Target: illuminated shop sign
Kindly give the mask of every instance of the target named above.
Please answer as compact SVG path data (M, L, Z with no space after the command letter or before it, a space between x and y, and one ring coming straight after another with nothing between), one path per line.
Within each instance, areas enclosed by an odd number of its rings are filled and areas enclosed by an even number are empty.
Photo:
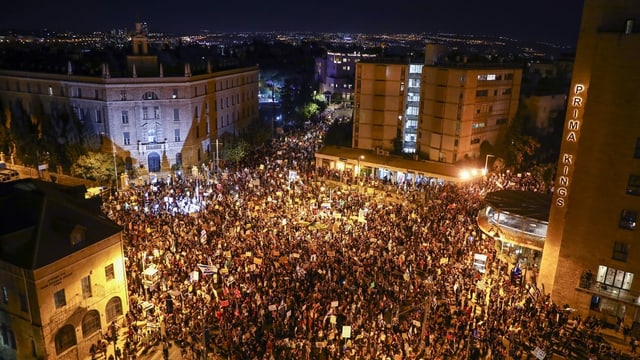
M560 167L556 187L556 194L555 205L558 207L564 207L567 201L566 199L574 168L575 160L575 153L578 143L586 96L586 87L582 84L575 84L572 89L572 95L570 99L568 111L570 116L566 123L564 142L562 149L564 150L560 156Z

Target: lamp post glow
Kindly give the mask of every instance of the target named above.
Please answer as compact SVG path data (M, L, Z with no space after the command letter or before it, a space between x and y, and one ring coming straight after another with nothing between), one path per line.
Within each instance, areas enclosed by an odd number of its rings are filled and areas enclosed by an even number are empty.
M488 161L489 157L495 157L495 155L489 154L487 154L485 158L485 164L483 170L484 175L486 175L488 171Z
M360 161L364 159L364 155L360 155L357 160L357 169L355 173L356 176L359 177L361 172L361 168Z

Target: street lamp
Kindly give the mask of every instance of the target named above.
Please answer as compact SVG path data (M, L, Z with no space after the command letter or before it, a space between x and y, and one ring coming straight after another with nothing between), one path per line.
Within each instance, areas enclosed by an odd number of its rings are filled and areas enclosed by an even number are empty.
M495 159L495 155L489 154L487 154L485 158L485 164L483 170L483 175L486 175L488 171L488 161L489 157L494 157Z
M360 177L361 171L360 161L364 159L365 158L364 155L360 155L357 160L357 169L356 176Z
M115 142L112 141L113 150L114 164L115 181L116 193L118 190L118 178L117 165L116 156L117 154Z

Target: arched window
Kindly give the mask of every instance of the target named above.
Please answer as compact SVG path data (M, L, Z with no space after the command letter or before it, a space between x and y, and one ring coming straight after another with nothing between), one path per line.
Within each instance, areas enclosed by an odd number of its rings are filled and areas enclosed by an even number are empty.
M85 338L97 331L101 329L100 316L97 310L92 310L87 312L83 318L82 323L82 328L83 338Z
M107 323L111 323L112 321L116 320L117 317L123 315L122 303L120 298L118 297L114 297L109 300L109 301L106 306L106 312L105 310Z
M148 91L143 94L143 100L158 100L158 97L156 93L152 91Z
M60 354L71 347L77 344L74 327L71 325L66 325L59 329L55 336L55 340L56 354Z

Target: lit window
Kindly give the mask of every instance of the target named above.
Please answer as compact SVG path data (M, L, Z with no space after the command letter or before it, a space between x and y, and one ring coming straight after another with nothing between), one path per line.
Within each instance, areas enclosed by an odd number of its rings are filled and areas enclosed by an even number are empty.
M607 286L627 290L631 289L631 285L633 281L634 274L606 266L600 265L597 272L596 280L605 290Z
M156 93L152 91L148 91L143 94L143 100L157 100L158 98L157 94Z
M628 181L628 183L626 193L630 195L633 195L640 196L640 176L638 175L630 175Z
M634 230L636 226L637 216L637 211L633 210L623 209L625 210L622 210L620 218L619 227L622 228L630 230Z
M488 74L486 80L496 80L496 75L494 74Z

